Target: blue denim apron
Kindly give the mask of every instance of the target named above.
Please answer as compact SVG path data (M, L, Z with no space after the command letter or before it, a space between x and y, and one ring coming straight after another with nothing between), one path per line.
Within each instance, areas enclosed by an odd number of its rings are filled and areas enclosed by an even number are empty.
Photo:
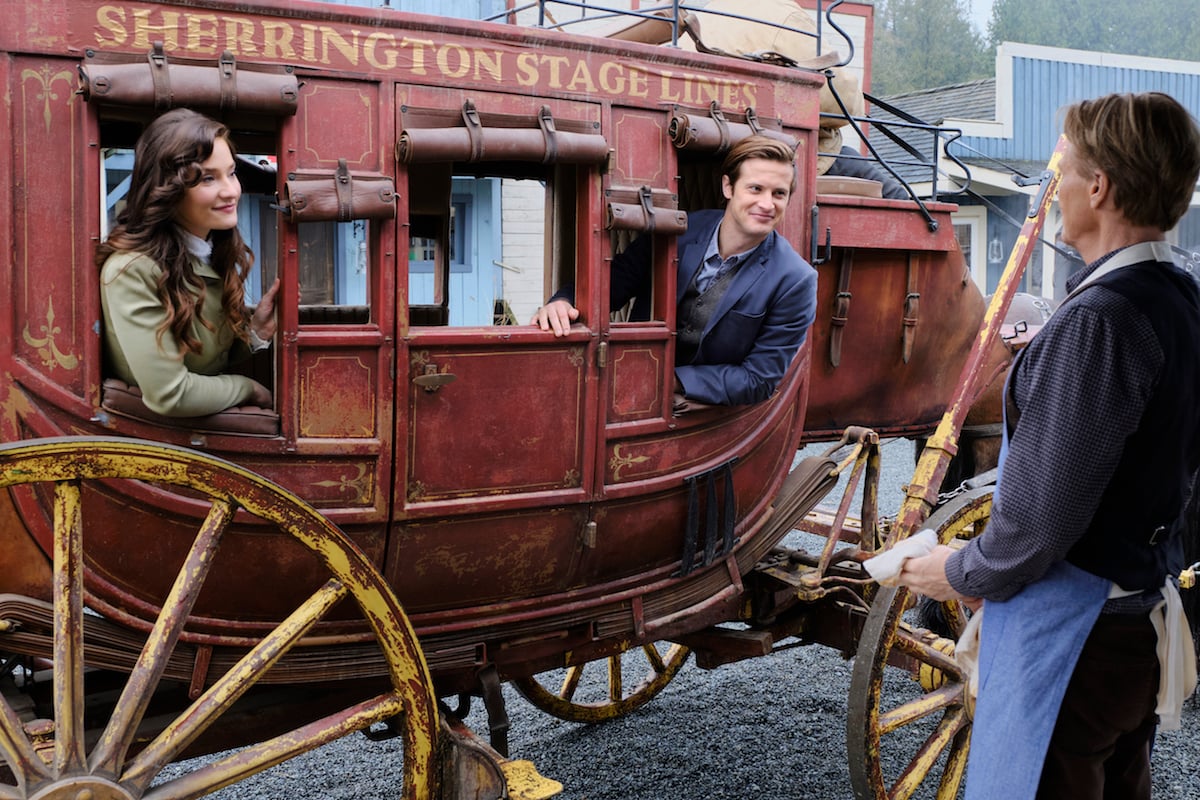
M1005 601L985 601L980 637L979 684L967 772L965 800L1025 800L1036 795L1042 767L1066 688L1085 642L1107 598L1112 583L1061 560L1042 577ZM1009 447L1006 420L1000 454L1000 473Z

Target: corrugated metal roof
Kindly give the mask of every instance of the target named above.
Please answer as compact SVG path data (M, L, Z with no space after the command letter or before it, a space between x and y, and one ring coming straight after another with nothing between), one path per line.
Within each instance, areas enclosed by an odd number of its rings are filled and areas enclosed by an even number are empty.
M1162 91L1175 97L1196 116L1200 118L1200 63L1146 58L1020 44L1004 43L997 53L997 77L881 98L889 104L928 123L961 127L965 135L948 149L969 164L992 166L1008 164L1025 174L1042 169L1059 136L1061 108L1076 101L1115 92ZM875 132L871 141L883 158L913 161L903 148ZM932 136L910 130L899 133L906 142L927 157L933 154ZM905 165L900 171L910 180L927 180L927 172ZM886 121L896 118L880 108L872 108L871 116Z

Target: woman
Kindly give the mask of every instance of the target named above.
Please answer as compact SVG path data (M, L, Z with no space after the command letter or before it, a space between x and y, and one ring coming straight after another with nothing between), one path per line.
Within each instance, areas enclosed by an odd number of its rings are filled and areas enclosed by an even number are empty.
M108 239L97 247L96 261L101 270L101 291L107 364L111 374L141 389L144 403L151 411L168 416L202 416L243 404L271 407L272 397L264 386L246 376L223 374L233 355L236 361L269 344L275 332L274 305L279 282L275 281L252 313L244 306L244 284L254 258L237 230L237 207L241 192L233 149L226 127L189 109L175 109L150 123L137 143L127 203Z

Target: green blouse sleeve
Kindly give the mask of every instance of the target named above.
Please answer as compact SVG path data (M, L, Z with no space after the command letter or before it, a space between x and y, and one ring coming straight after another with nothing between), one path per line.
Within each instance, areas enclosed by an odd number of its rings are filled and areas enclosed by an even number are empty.
M228 346L219 347L215 336L201 337L206 347L196 371L186 364L179 342L168 333L159 339L156 331L166 318L166 312L158 297L156 288L160 269L149 257L139 254L116 254L107 260L101 272L101 289L106 345L111 366L117 376L141 389L146 406L154 412L168 416L200 416L217 412L242 403L252 396L254 387L250 379L241 375L203 374L209 368L222 369L228 358ZM220 307L219 293L215 304L206 299L205 308Z

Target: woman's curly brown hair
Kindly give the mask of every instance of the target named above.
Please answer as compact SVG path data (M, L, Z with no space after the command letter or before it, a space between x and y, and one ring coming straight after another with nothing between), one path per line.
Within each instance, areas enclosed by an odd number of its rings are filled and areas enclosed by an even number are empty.
M202 177L201 164L211 156L216 139L223 139L235 153L227 127L197 112L180 108L165 113L153 121L138 139L126 203L106 241L98 245L95 258L98 268L115 252L140 252L154 260L163 269L157 290L168 317L157 333L159 341L168 330L186 351L199 353L202 345L191 333L194 319L211 328L199 315L203 297L203 280L195 273L182 230L175 222L175 213L187 190L197 185ZM209 237L213 247L210 265L223 279L222 306L227 322L239 339L248 340L249 317L246 312L244 285L253 263L253 256L236 227L228 230L213 230Z

